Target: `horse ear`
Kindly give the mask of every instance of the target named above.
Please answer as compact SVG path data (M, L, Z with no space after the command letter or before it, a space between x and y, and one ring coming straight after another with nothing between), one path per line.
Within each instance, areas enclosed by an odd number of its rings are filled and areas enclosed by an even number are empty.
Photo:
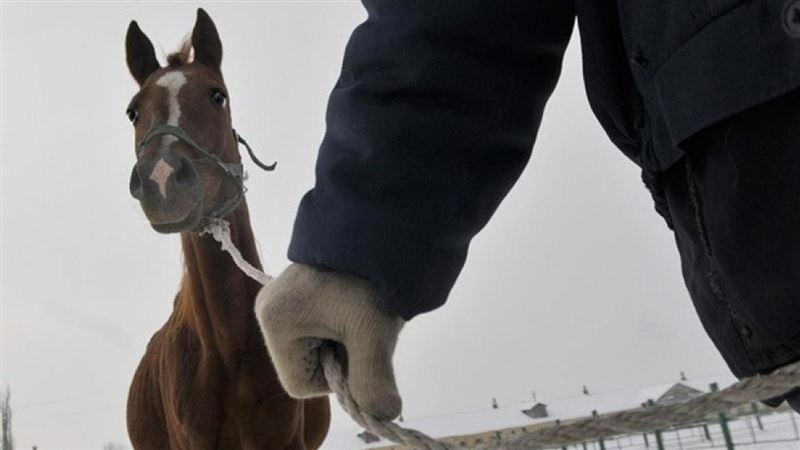
M136 21L131 21L126 36L126 57L129 70L131 74L141 87L149 75L160 68L160 66L156 58L154 49L152 43L139 27Z
M192 45L194 49L194 60L208 67L219 72L222 58L222 45L216 27L208 14L200 7L197 12L197 19L192 34Z

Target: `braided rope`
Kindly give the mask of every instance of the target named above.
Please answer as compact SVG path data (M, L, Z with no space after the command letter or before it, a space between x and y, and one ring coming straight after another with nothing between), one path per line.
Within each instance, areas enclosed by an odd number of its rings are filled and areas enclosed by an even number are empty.
M229 222L223 219L208 219L208 221L200 232L200 235L209 234L217 241L221 244L222 250L228 252L240 270L249 277L263 285L265 285L272 280L271 276L256 268L246 261L239 250L233 243L231 239L230 226Z
M800 387L800 361L781 368L767 375L759 375L744 379L722 390L701 395L684 402L665 405L656 405L610 413L541 428L492 447L497 450L529 450L561 446L625 434L649 432L704 422L709 414L724 412L743 404L782 396ZM342 407L356 423L373 433L393 442L422 450L451 450L457 447L439 441L419 431L402 427L391 421L380 420L362 411L350 393L345 373L331 346L322 346L320 354L324 375ZM221 218L209 223L200 234L211 234L231 256L236 264L245 274L264 285L273 279L248 263L231 241L229 224Z
M357 423L371 432L391 441L422 450L448 450L453 448L440 442L417 430L404 428L393 422L380 420L362 411L353 398L348 387L347 380L342 368L331 347L324 345L321 349L320 355L325 377L328 382L329 386L336 396L340 405L351 417Z

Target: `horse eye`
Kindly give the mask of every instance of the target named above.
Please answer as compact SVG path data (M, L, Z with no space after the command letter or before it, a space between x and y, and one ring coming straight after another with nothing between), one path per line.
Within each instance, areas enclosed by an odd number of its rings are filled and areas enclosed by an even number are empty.
M138 118L138 110L137 110L133 108L129 108L126 112L128 118L131 123L135 123Z
M213 103L220 107L224 107L226 105L227 99L226 95L223 92L219 91L215 91L212 95L211 99Z

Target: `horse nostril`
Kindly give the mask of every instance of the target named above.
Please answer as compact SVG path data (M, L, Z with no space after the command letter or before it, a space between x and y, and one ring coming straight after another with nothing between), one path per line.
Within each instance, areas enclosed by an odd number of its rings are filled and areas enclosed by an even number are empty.
M142 200L143 196L143 190L141 178L138 172L138 164L133 168L129 184L129 189L132 196L138 200Z
M189 161L182 157L177 158L174 164L174 179L177 184L185 184L190 183L194 181L196 177L196 173L190 161Z

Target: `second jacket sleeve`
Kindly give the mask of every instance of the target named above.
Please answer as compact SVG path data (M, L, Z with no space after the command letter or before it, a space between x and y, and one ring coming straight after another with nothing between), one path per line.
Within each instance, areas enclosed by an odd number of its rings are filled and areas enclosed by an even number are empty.
M353 32L346 49L341 75L331 95L326 116L327 129L318 155L315 186L301 200L289 250L290 260L364 277L380 289L379 307L406 319L443 305L465 261L470 240L486 224L527 163L546 102L555 85L574 19L571 1L414 0L365 1L369 18Z

